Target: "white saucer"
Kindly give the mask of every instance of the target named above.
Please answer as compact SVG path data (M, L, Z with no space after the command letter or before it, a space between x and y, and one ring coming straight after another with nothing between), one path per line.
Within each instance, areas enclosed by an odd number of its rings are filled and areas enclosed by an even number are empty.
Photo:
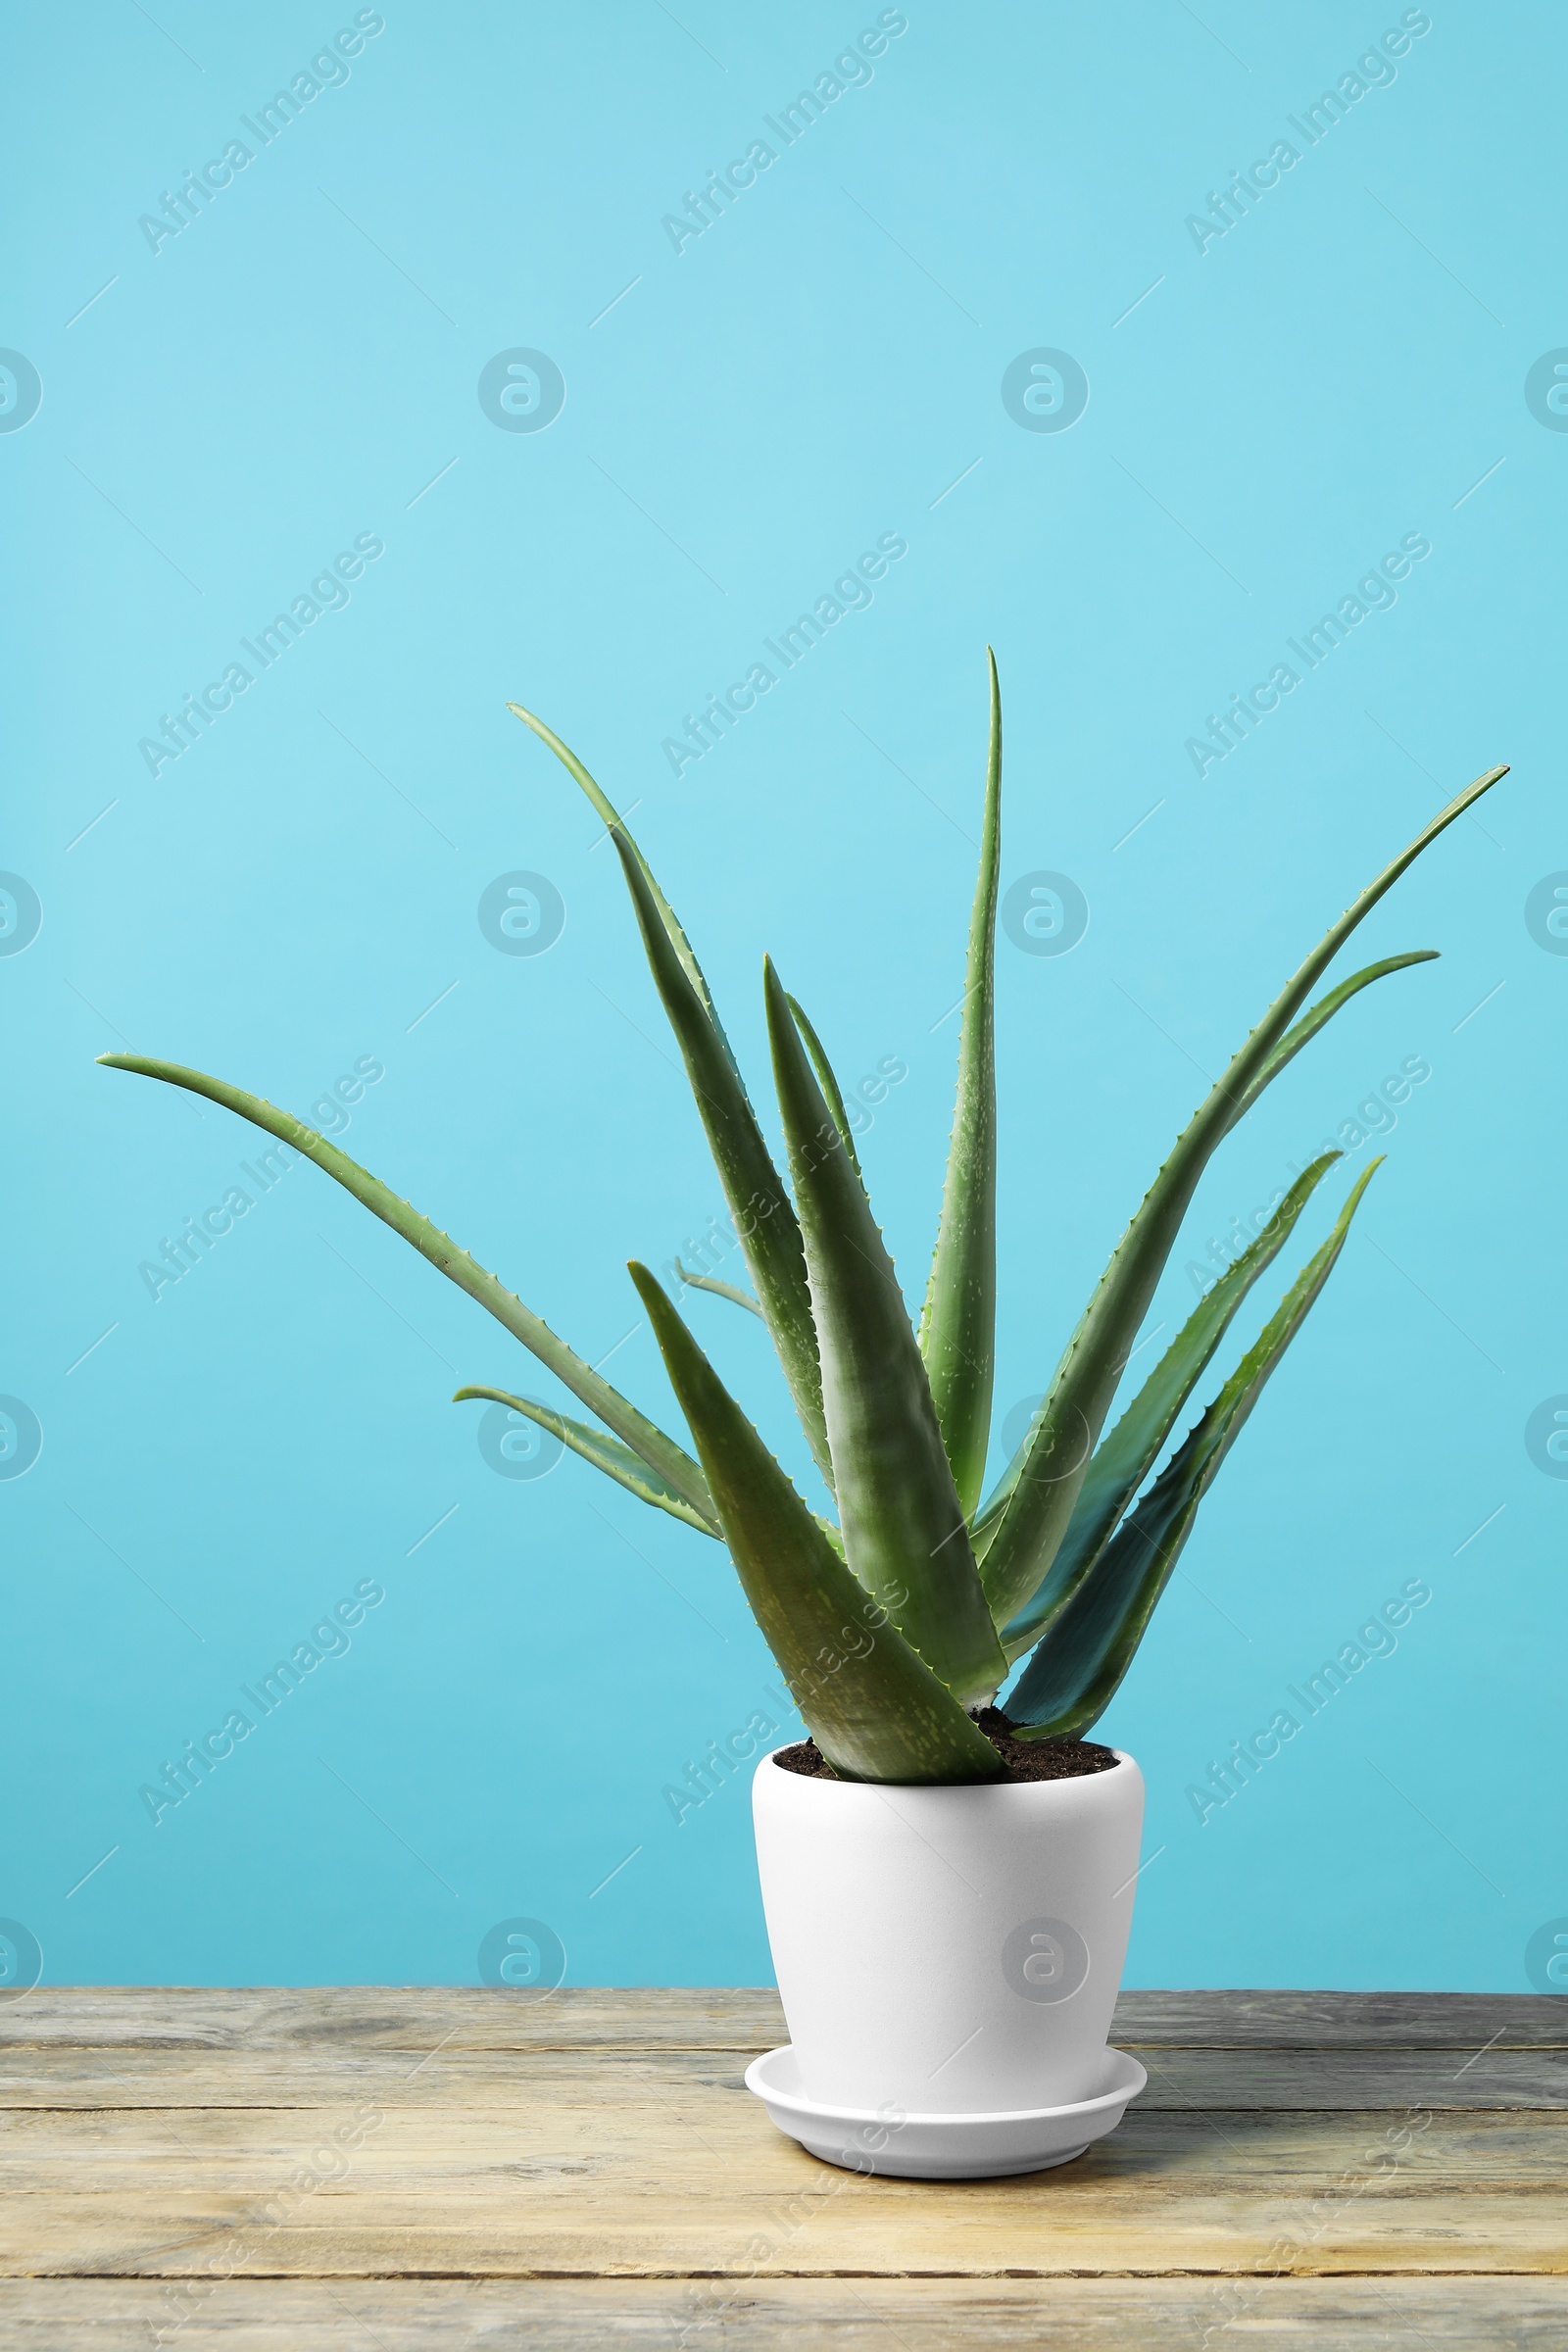
M1070 2161L1118 2125L1128 2104L1148 2083L1145 2067L1115 2048L1106 2049L1106 2087L1093 2099L1039 2110L969 2114L911 2114L895 2124L886 2113L821 2105L803 2094L793 2046L785 2044L755 2059L745 2072L745 2085L762 2100L774 2125L820 2159L860 2173L932 2180L983 2179L1040 2171Z

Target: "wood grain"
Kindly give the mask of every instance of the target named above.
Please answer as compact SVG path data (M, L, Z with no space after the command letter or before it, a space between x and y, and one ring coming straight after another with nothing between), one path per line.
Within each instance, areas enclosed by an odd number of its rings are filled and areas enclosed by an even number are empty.
M10 2352L63 2352L63 2347L143 2352L155 2342L228 2352L583 2352L583 2347L742 2352L1194 2352L1234 2308L1204 2279L930 2281L869 2278L760 2282L741 2291L707 2281L436 2281L360 2279L222 2283L188 2305L154 2280L0 2281L0 2336ZM1245 2288L1228 2332L1209 2335L1211 2346L1272 2352L1471 2352L1477 2347L1507 2347L1509 2352L1560 2352L1568 2337L1568 2279L1261 2279Z
M717 2086L740 2091L746 2059L759 2047L671 2049L667 2046L471 2051L457 2044L357 2047L347 2039L310 2049L210 2051L204 2048L92 2050L64 2046L0 2052L0 2111L32 2106L93 2109L101 2106L314 2107L379 2097L395 2106L436 2107L478 2100L491 2107L531 2107L546 2092L559 2103L596 2110L608 2106L652 2120L656 2102ZM1456 2048L1345 2053L1294 2049L1184 2050L1126 2041L1148 2067L1150 2082L1138 2108L1363 2111L1417 2106L1460 2110L1568 2110L1568 2052Z
M753 1989L564 1990L550 1997L464 1988L338 1987L286 1991L45 1990L0 2009L0 2338L9 2346L147 2344L449 2346L686 2345L991 2346L1051 2343L1054 2352L1241 2340L1335 2347L1568 2344L1568 2005L1538 1997L1243 1992L1128 1993L1117 2011L1117 2039L1143 2056L1152 2081L1118 2132L1067 2168L1022 2180L951 2185L862 2179L818 2164L776 2132L740 2081L747 2058L784 2034L774 1994Z
M635 1990L565 1986L548 1995L526 1990L371 1986L295 1988L38 1987L19 2002L0 2002L0 2050L13 2046L283 2048L350 2037L357 2047L428 2048L449 2035L458 2049L592 2046L735 2048L754 2053L786 2037L782 2009L772 1988L640 1987ZM1568 2049L1568 2002L1552 1996L1234 1990L1131 1990L1117 2000L1112 2040L1192 2048L1348 2049L1400 2047L1474 2050L1496 2034L1501 2048Z

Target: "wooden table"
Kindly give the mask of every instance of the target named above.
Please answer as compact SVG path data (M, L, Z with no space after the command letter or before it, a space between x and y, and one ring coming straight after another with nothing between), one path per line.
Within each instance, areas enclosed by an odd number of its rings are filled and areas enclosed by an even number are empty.
M0 2011L0 2343L10 2352L157 2344L249 2352L636 2346L825 2346L843 2352L945 2352L956 2346L1140 2347L1568 2347L1568 2000L1529 1997L1215 1992L1125 1994L1115 2035L1148 2065L1151 2084L1116 2133L1062 2170L1012 2180L946 2185L863 2179L819 2165L775 2132L740 2080L748 2057L783 2036L776 1997L760 1990L506 1991L373 1988L280 1991L42 1989Z

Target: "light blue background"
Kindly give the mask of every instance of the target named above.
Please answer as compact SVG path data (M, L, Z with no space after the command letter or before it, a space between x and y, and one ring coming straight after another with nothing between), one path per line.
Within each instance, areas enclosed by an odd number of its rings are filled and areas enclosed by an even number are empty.
M776 1677L721 1552L568 1462L531 1483L487 1468L459 1378L562 1393L477 1309L314 1170L300 1166L156 1305L137 1265L233 1182L257 1139L224 1113L92 1063L123 1045L216 1070L302 1112L359 1055L385 1063L344 1141L599 1360L655 1413L674 1413L622 1261L666 1262L722 1203L597 822L505 699L545 713L623 805L693 937L760 1095L760 954L772 950L848 1078L903 1058L862 1152L910 1297L924 1279L945 1149L984 739L983 646L997 646L1007 712L1004 875L1061 869L1088 895L1088 937L1060 959L1000 950L1004 1173L999 1413L1041 1387L1117 1233L1199 1095L1329 918L1455 788L1500 759L1514 771L1367 923L1355 955L1444 950L1350 1008L1218 1156L1151 1319L1171 1328L1195 1296L1186 1268L1408 1055L1429 1060L1331 1288L1232 1457L1103 1734L1139 1754L1151 1795L1130 1982L1524 1989L1527 1936L1564 1911L1563 1485L1526 1455L1526 1417L1568 1383L1563 1342L1562 959L1527 934L1526 894L1568 860L1558 739L1568 443L1526 410L1526 369L1568 337L1558 165L1565 33L1554 9L1434 6L1430 32L1231 232L1200 253L1184 220L1363 53L1399 8L931 6L712 228L677 255L660 221L878 15L841 6L387 6L384 32L193 223L154 255L137 223L355 12L98 4L11 16L7 342L41 371L42 409L1 444L12 674L1 859L40 894L41 934L0 966L9 1100L0 1384L40 1417L42 1457L1 1491L6 1786L0 1911L33 1930L51 1981L475 1981L480 1936L515 1913L553 1924L576 1983L767 1981L744 1789L731 1785L677 1828L661 1790L760 1706ZM660 743L885 531L909 543L875 594L677 782ZM1183 744L1408 531L1434 552L1249 741L1200 781ZM1200 1827L1184 1790L1411 1577L1433 1600L1243 1795ZM179 761L151 778L136 744L361 532L386 554ZM385 1602L193 1796L153 1826L136 1792L363 1578ZM791 1465L805 1458L760 1328L701 1299L691 1317ZM515 867L549 875L568 912L548 955L497 955L475 919L484 886ZM1074 354L1093 390L1070 431L1021 431L999 397L1007 362L1038 345ZM568 390L548 431L498 431L475 397L484 363L514 345L550 353Z

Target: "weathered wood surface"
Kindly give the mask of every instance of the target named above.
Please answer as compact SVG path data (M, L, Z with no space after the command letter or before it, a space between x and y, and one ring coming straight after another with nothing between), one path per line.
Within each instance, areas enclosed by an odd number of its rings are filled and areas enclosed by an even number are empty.
M1054 2352L1246 2341L1337 2346L1568 2346L1568 2004L1546 1997L1194 1992L1124 1995L1114 2033L1150 2067L1150 2085L1119 2131L1068 2168L1023 2180L953 2185L866 2180L819 2165L775 2132L740 2081L747 2057L783 2036L773 1994L703 1990L507 1992L356 1987L290 1991L42 1990L0 2010L0 2337L6 2347L214 2342L232 2352L294 2344L553 2348L593 2344L866 2347L1053 2345Z
M77 2352L77 2348L165 2345L200 2352L578 2352L608 2346L645 2352L1561 2352L1568 2339L1568 2279L1406 2279L1395 2291L1379 2279L1273 2279L1250 2285L1231 2327L1210 2280L1151 2278L976 2282L862 2278L728 2285L668 2280L470 2281L368 2280L234 2282L217 2287L182 2326L156 2281L97 2279L17 2282L0 2291L6 2352Z
M366 1986L301 1988L37 1987L20 2004L0 2004L0 2048L57 2043L86 2047L199 2045L217 2048L276 2048L351 2037L356 2047L431 2045L449 2037L457 2048L525 2048L621 2043L649 2047L759 2050L782 2040L785 2025L776 1992L765 1988L563 1988L547 1995L472 1988ZM1568 2002L1556 1996L1231 1990L1125 1991L1117 2002L1113 2036L1119 2043L1200 2047L1473 2049L1496 2034L1498 2047L1568 2048Z

